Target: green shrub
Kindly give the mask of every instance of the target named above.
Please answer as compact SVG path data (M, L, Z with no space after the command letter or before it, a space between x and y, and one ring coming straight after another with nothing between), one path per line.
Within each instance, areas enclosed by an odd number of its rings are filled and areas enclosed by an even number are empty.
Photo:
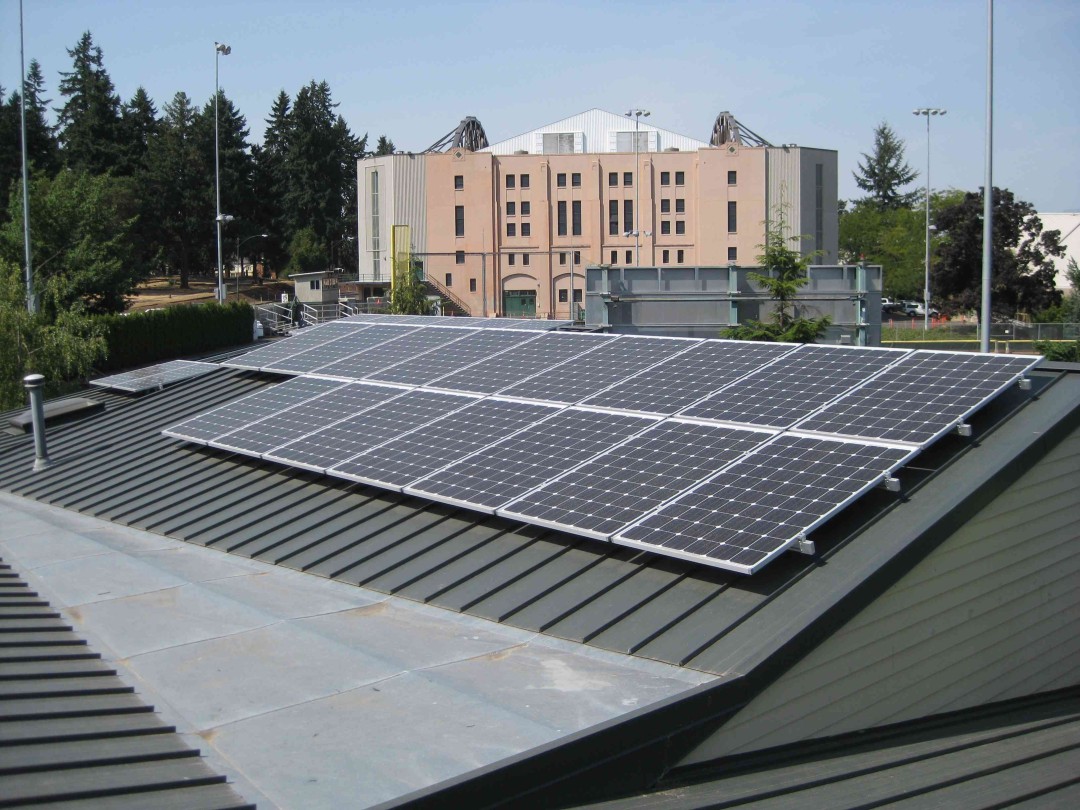
M1043 355L1047 360L1067 362L1080 362L1080 340L1074 341L1047 341L1036 341L1034 345L1038 353Z
M104 324L108 348L105 359L99 363L101 372L123 369L244 344L252 341L253 309L248 303L229 302L225 304L211 303L116 315L101 316L99 320Z

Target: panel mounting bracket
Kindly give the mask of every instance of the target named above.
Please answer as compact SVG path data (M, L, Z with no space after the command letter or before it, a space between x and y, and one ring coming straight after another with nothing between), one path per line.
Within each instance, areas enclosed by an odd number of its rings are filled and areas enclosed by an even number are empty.
M901 483L899 478L892 476L886 476L881 480L881 484L888 492L901 492Z
M972 429L970 424L966 423L958 423L956 427L957 432L960 436L964 437L968 437L972 436Z
M797 550L801 553L808 555L814 555L816 551L815 543L806 538L805 534L801 533L796 537L797 545Z
M1019 379L1018 383L1020 390L1027 391L1031 390L1032 386L1032 382L1030 378L1024 377Z

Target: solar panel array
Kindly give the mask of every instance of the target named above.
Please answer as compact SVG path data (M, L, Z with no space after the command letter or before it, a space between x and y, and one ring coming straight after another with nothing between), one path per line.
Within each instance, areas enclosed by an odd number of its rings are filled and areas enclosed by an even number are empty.
M751 574L786 550L802 546L808 534L1028 372L1040 359L958 353L554 332L488 323L496 319L451 319L453 324L432 324L430 318L358 316L300 334L305 339L288 350L289 339L239 358L231 365L304 374L165 430L172 436L526 522Z
M90 384L97 387L120 390L135 393L162 388L167 385L207 374L219 368L218 364L181 360L173 360L156 365L91 380Z

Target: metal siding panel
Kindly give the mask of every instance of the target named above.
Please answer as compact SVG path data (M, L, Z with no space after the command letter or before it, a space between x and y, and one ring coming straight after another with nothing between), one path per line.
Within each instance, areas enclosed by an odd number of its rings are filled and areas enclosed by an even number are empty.
M959 710L987 701L1014 698L1065 683L1080 684L1080 641L1073 630L1080 619L1080 591L1074 586L1080 567L1075 545L1080 532L1080 434L1078 430L936 549L891 588L788 671L686 759L684 765L730 754L916 718L936 712ZM700 658L707 668L713 655L707 650ZM1037 674L1046 668L1047 676L1042 684Z

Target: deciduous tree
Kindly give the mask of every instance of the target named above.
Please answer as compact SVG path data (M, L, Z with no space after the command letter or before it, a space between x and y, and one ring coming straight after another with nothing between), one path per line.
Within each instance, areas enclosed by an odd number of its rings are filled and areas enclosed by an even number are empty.
M1051 258L1065 254L1058 231L1045 231L1031 203L1016 199L1011 191L994 187L993 192L993 231L991 293L994 314L1012 317L1020 313L1035 314L1061 301L1061 292L1055 288L1055 269ZM983 208L983 195L981 191L966 193L952 204L943 206L937 213L936 222L942 240L933 272L932 288L947 296L954 307L961 310L977 309L981 301Z

